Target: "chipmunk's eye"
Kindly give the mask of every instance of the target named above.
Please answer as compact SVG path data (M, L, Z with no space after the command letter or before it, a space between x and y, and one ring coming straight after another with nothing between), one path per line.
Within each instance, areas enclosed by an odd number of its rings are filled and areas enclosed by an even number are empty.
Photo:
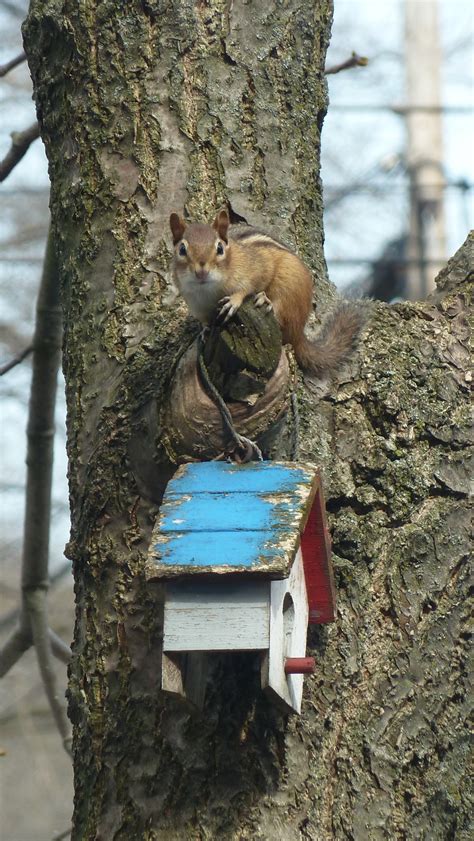
M218 255L222 256L224 253L224 246L222 242L218 242L216 246L216 251Z
M187 255L187 251L186 246L184 243L181 243L179 247L178 252L179 256L184 257Z

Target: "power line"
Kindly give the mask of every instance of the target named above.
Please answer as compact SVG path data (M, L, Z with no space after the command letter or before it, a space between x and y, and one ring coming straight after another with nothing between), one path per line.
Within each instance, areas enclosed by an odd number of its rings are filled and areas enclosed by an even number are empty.
M350 191L369 190L376 189L382 191L392 191L396 189L406 192L408 188L407 184L394 184L393 181L389 182L385 182L369 181L371 182L362 184L358 182L351 185L333 185L325 183L323 185L324 189L333 191L337 193L342 190L345 192ZM470 182L466 180L461 180L457 182L446 183L441 185L423 183L423 188L430 189L435 187L445 190L459 190L466 191L474 189L474 182Z
M326 257L326 262L329 264L352 265L371 264L396 266L402 266L419 265L421 261L413 258L380 258L376 257L365 258L361 257L349 258L334 258ZM422 262L436 265L445 264L446 261L441 259L425 258Z
M356 104L331 103L328 113L335 110L348 111L352 112L357 111L373 112L388 111L400 115L404 115L411 112L446 113L465 113L474 114L473 106L465 105L442 105L438 106L422 105L405 105L373 104L366 103Z
M28 264L39 263L43 262L43 256L39 256L25 257L21 256L17 257L4 256L0 256L0 263L11 264Z
M0 186L0 194L2 197L5 196L36 195L40 196L45 197L49 194L50 189L49 184L48 186L38 187L33 187L19 186L15 188Z

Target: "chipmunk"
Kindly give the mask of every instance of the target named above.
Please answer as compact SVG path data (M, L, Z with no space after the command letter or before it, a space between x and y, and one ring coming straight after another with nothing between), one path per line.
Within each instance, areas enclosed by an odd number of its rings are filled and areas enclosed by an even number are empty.
M210 324L218 308L218 320L224 323L233 316L246 298L253 296L255 305L273 311L282 331L282 341L293 346L296 358L302 370L321 377L333 375L351 353L364 322L361 311L356 305L341 304L326 321L318 337L312 342L304 335L304 328L311 310L313 282L310 271L293 251L271 236L256 228L237 226L229 228L229 216L225 209L219 211L212 225L196 223L188 224L175 212L170 215L170 225L174 246L173 273L176 284L192 315L204 325Z

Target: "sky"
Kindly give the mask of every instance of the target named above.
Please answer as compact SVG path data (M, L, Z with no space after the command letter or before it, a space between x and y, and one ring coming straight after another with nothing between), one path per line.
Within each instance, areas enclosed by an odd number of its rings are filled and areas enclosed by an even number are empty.
M347 190L348 185L362 182L359 190L333 206L325 215L326 255L331 276L338 286L349 284L366 273L367 266L352 263L345 265L332 261L375 258L381 253L385 244L403 234L408 225L408 202L407 179L400 167L388 172L382 170L405 151L406 132L403 118L390 111L390 106L403 104L406 100L404 56L404 4L399 0L336 0L333 33L326 65L335 64L345 59L354 51L369 58L369 66L329 76L330 107L323 130L322 173L326 201L330 203L338 189ZM442 84L444 162L447 180L451 184L462 179L474 185L474 86L474 4L460 0L439 0L440 33L443 51ZM474 227L474 205L472 188L467 194L450 185L445 193L448 258L462 244L470 227ZM344 110L347 105L389 106L384 111ZM457 105L471 112L454 110Z
M400 168L386 169L404 152L405 128L401 117L390 112L390 106L404 102L403 29L403 8L401 0L336 0L333 34L327 65L346 59L353 50L369 58L369 65L329 77L330 107L323 131L322 166L326 212L326 254L331 278L342 288L367 274L367 261L377 257L388 242L406 231L408 206L406 178ZM46 158L38 140L0 188L1 215L0 220L0 365L28 343L32 335L35 299L47 225L48 180ZM474 183L474 115L452 110L454 106L473 106L473 46L474 12L472 3L461 0L440 0L441 29L444 52L442 79L443 84L445 169L450 182ZM2 474L0 481L2 496L0 550L6 562L18 560L21 549L25 472L25 434L31 366L25 362L0 380L1 418L0 441ZM27 68L24 64L0 81L0 160L10 147L10 132L27 128L35 119ZM63 548L68 536L68 526L63 384L59 387L54 475L51 565L53 571L63 564ZM473 193L450 187L446 192L448 251L451 255L461 244L474 221ZM20 17L11 13L12 3L0 4L0 64L5 62L21 51ZM384 106L380 111L362 110L366 104ZM348 104L362 106L356 113L343 107ZM14 243L10 240L15 231L21 238Z

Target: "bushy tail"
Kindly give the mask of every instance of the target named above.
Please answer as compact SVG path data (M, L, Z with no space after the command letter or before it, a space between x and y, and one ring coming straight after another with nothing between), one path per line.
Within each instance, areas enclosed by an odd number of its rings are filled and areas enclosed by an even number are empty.
M338 306L324 322L319 335L314 341L309 341L303 333L293 345L297 361L303 370L320 378L326 378L335 374L356 349L358 339L366 320L361 304L345 303Z

